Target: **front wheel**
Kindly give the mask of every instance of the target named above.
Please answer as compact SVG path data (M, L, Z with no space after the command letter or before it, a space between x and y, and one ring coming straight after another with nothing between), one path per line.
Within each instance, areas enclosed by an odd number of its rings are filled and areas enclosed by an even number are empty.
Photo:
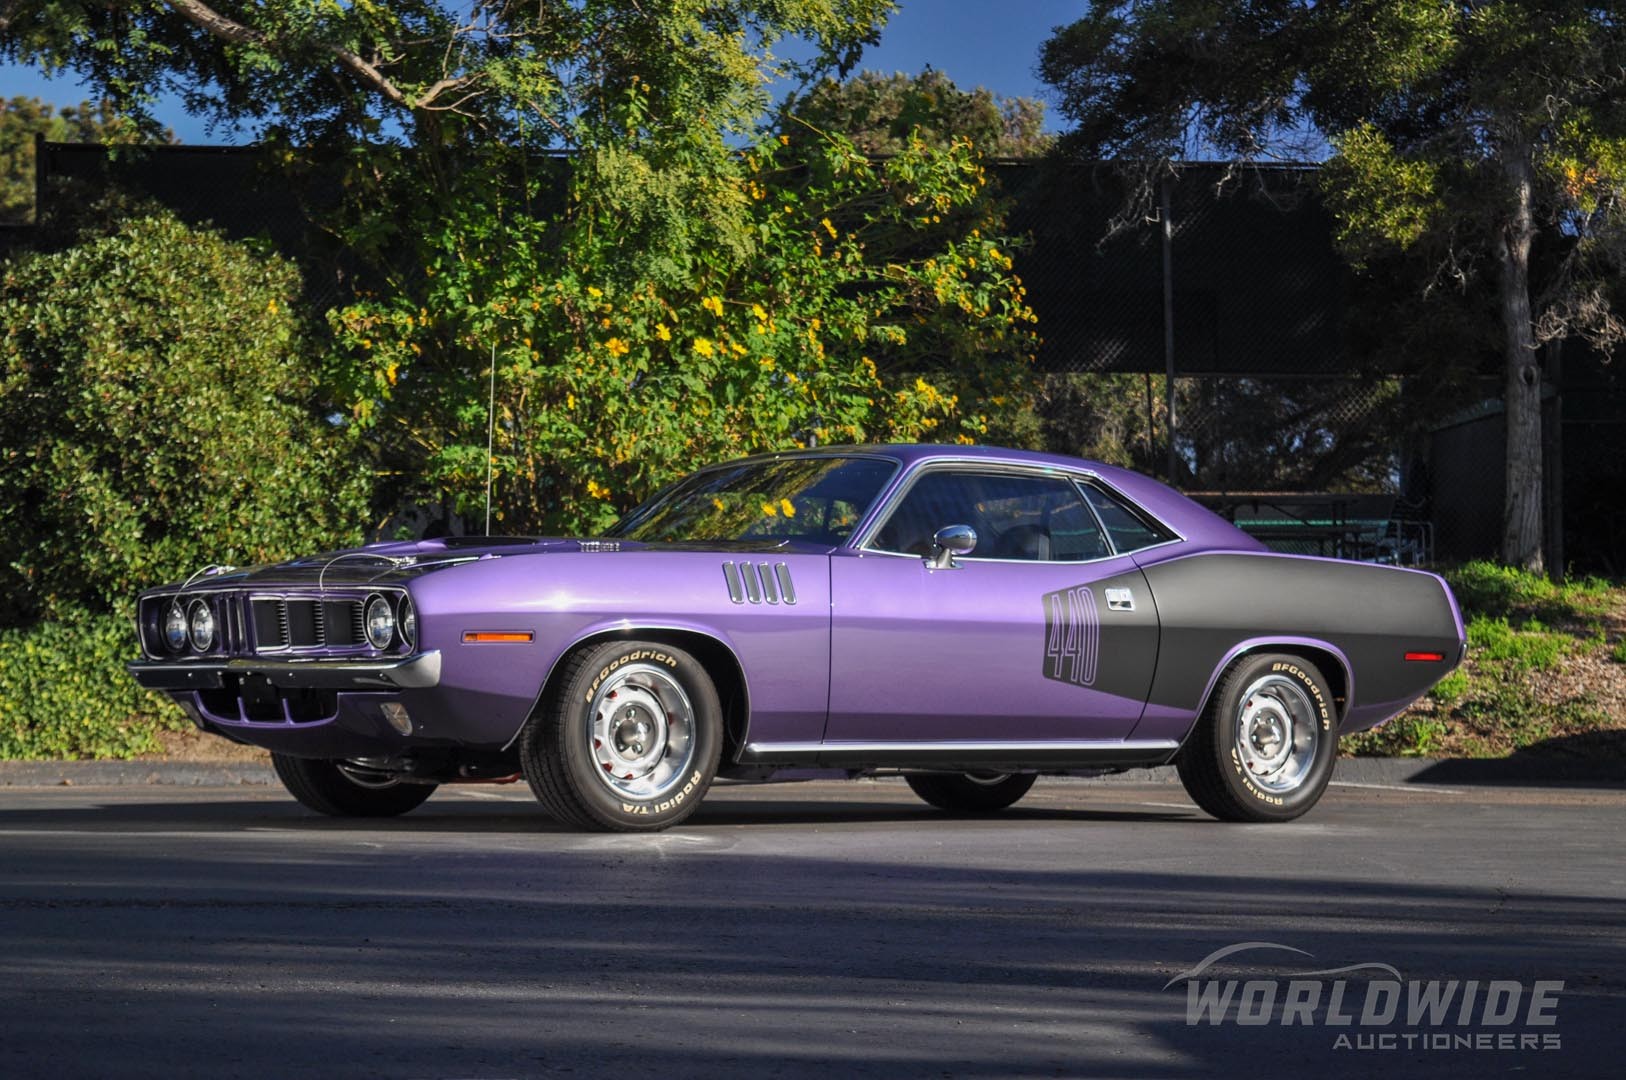
M581 828L614 831L656 831L675 825L693 813L717 772L722 742L722 711L715 688L703 665L686 651L659 642L617 641L580 649L569 657L559 683L526 724L519 745L523 774L542 805L558 821Z
M274 771L287 790L303 805L322 814L341 817L384 817L402 815L422 804L435 790L435 784L406 783L378 776L340 761L307 759L272 753Z
M996 773L975 772L959 774L939 773L906 774L906 781L915 794L932 806L953 812L986 813L1009 807L1022 798L1034 784L1037 775L1030 773Z
M1315 805L1329 783L1337 753L1336 713L1331 688L1317 666L1293 654L1262 654L1240 658L1223 676L1176 762L1179 776L1191 799L1212 816L1226 821L1271 822L1295 819Z

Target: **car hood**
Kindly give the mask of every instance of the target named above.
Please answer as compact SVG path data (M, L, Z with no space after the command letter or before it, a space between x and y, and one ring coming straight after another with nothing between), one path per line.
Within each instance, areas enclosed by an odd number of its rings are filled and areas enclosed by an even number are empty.
M676 551L711 551L725 554L828 553L832 547L793 541L754 540L675 543L650 543L609 539L586 539L535 537L487 537L481 536L377 543L356 548L322 553L273 564L244 568L210 568L198 572L185 584L189 590L261 586L345 586L399 584L427 572L475 561L507 557L555 554L612 554L625 551L669 550ZM173 591L179 583L173 583L158 591Z

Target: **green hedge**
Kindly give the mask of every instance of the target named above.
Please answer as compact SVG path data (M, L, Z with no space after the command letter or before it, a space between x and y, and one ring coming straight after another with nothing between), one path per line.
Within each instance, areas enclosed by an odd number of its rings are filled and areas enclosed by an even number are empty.
M0 534L7 537L7 556L0 560L0 626L24 626L79 610L128 612L138 589L182 578L208 563L249 565L346 545L359 539L370 486L370 470L331 421L316 392L316 349L299 314L300 280L294 266L277 256L160 214L127 219L109 236L88 238L65 250L0 262Z
M189 726L185 716L163 696L141 689L122 666L137 654L137 645L129 619L72 611L59 620L0 632L0 759L126 758L161 748L155 734L159 729L180 730Z

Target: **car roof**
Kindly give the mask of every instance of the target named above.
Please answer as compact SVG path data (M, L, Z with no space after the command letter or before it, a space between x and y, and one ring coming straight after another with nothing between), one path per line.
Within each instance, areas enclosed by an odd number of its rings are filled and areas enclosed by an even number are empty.
M742 460L752 461L807 457L858 455L883 457L897 461L901 467L899 479L918 465L938 461L1012 465L1092 473L1175 531L1183 539L1203 548L1257 550L1265 546L1216 514L1159 481L1132 470L1093 460L1052 453L979 445L898 443L894 444L845 444L758 454Z

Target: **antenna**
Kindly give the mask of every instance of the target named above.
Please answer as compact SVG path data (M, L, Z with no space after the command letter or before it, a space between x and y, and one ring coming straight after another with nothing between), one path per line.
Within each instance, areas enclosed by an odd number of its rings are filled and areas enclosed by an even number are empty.
M490 374L488 400L488 422L487 463L485 493L485 522L484 535L491 536L491 527L492 458L494 427L495 370L496 345L493 341L491 348Z

